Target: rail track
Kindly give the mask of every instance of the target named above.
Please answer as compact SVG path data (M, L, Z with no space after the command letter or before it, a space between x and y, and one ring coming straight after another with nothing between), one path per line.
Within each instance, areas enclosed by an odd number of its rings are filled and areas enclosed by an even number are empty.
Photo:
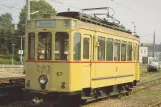
M161 107L161 101L157 102L156 102L150 105L149 107Z
M24 80L25 79L21 78L8 79L2 78L4 79L0 79L1 83L0 81L0 104L3 104L11 102L15 100L22 100L23 96L22 88L24 88Z
M125 93L127 92L123 93L119 93L121 94L117 95L122 97L126 95L131 95L143 90L150 90L150 88L159 84L161 84L161 77L150 81L144 82L143 82L139 84L134 88L133 89L132 91ZM161 100L160 102L152 103L154 104L149 104L150 106L148 107L161 107ZM112 99L116 97L110 96L112 97L107 97L105 100L109 99L107 98L112 98ZM89 105L93 103L93 102L87 104L89 104ZM96 99L96 102L99 102L100 100L97 101ZM83 106L81 107L85 107L87 106ZM104 100L103 98L101 101ZM104 105L103 107L105 107Z
M138 91L142 91L141 90L152 88L151 87L156 85L161 84L161 78L160 78L153 80L139 84L138 86L137 84L137 88L136 88L131 92L134 93Z
M147 76L153 74L157 74L155 73L161 72L161 71L157 71L155 72L146 72L142 74L139 75L142 77Z
M20 94L22 92L21 88L24 87L24 80L20 79L16 79L18 80L11 80L7 83L5 83L3 88L1 88L2 84L0 84L0 97L1 99L1 96L4 98L5 95L7 99L8 98L13 99L14 96L11 94L13 91L10 93L6 94L7 90L7 86L8 88L8 90L14 90L15 87L15 90L19 90ZM161 77L150 81L141 83L136 86L137 87L132 90L134 91L126 92L120 94L121 96L126 94L127 96L127 92L129 94L133 94L139 91L149 89L149 88L158 84L161 84ZM14 104L16 104L16 107L29 107L27 106L25 105L29 105L27 104L31 102L21 101L19 101L19 99L16 100L20 102ZM110 97L105 97L107 98L103 97L104 98L100 99L94 101L88 102L88 104L92 104L94 102L98 102L102 100L105 100L109 98L116 98L114 97L120 95L118 94L115 95ZM160 103L158 103L160 102L156 103L149 107L157 107L159 104L159 107L160 107ZM12 98L8 97L12 95L13 96ZM1 94L3 92L4 92L3 96ZM84 104L82 105L81 103L81 106L86 105ZM146 75L147 75L151 73L147 73ZM19 97L22 98L22 96ZM4 79L3 81L5 81ZM11 85L12 84L14 85ZM2 90L4 91L1 91Z

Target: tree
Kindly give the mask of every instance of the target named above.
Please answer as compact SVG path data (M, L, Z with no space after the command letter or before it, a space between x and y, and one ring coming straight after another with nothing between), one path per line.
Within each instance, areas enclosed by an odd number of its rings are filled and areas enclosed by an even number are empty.
M12 18L11 14L7 13L3 14L0 16L0 55L4 57L9 56L8 53L9 55L12 51L12 47L11 43L12 45L12 41L14 30L14 25L12 23Z
M31 19L35 19L40 18L42 14L47 13L51 13L53 16L56 15L56 12L54 8L48 3L44 0L41 0L37 1L30 1L30 9L31 13L36 11L40 11L38 13L31 15ZM25 33L25 26L26 14L26 10L25 6L22 10L21 8L20 17L19 15L20 20L18 26L18 28L20 35L24 35Z
M34 19L41 18L41 15L45 13L51 13L54 17L56 14L56 12L54 8L48 3L44 0L41 0L37 1L30 1L30 11L31 13L36 11L40 11L38 13L30 15L31 19ZM14 32L15 36L21 36L25 35L25 21L27 16L26 15L26 7L25 7L23 8L22 8L20 13L19 18L20 19L17 27L18 28L15 32L15 34ZM15 51L19 51L17 50L20 49L21 44L20 46L20 38L18 37L16 38L19 38L19 39L15 39L14 43L15 42L16 43L15 46ZM24 44L23 45L22 47L24 48ZM24 39L23 42L24 43ZM16 56L18 56L17 54Z

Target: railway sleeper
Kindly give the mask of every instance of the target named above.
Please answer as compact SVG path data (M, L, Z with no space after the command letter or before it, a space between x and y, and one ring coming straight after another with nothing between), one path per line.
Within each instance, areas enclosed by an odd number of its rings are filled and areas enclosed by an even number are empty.
M4 83L6 84L0 84L0 103L3 104L14 101L15 100L22 100L23 96L22 88L24 88L24 85L19 85L21 84L16 85L18 84Z

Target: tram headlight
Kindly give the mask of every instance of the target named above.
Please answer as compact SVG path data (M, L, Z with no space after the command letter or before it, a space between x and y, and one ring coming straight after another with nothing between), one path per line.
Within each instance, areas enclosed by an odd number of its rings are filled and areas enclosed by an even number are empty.
M46 75L41 75L38 80L41 85L45 85L48 81L48 79Z

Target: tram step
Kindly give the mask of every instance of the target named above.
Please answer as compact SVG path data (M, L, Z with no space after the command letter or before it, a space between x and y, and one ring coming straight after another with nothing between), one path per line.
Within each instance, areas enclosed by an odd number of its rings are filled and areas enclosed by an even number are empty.
M111 96L120 94L117 92L110 92L109 96L110 95Z
M92 98L93 97L83 97L80 99L85 100Z

